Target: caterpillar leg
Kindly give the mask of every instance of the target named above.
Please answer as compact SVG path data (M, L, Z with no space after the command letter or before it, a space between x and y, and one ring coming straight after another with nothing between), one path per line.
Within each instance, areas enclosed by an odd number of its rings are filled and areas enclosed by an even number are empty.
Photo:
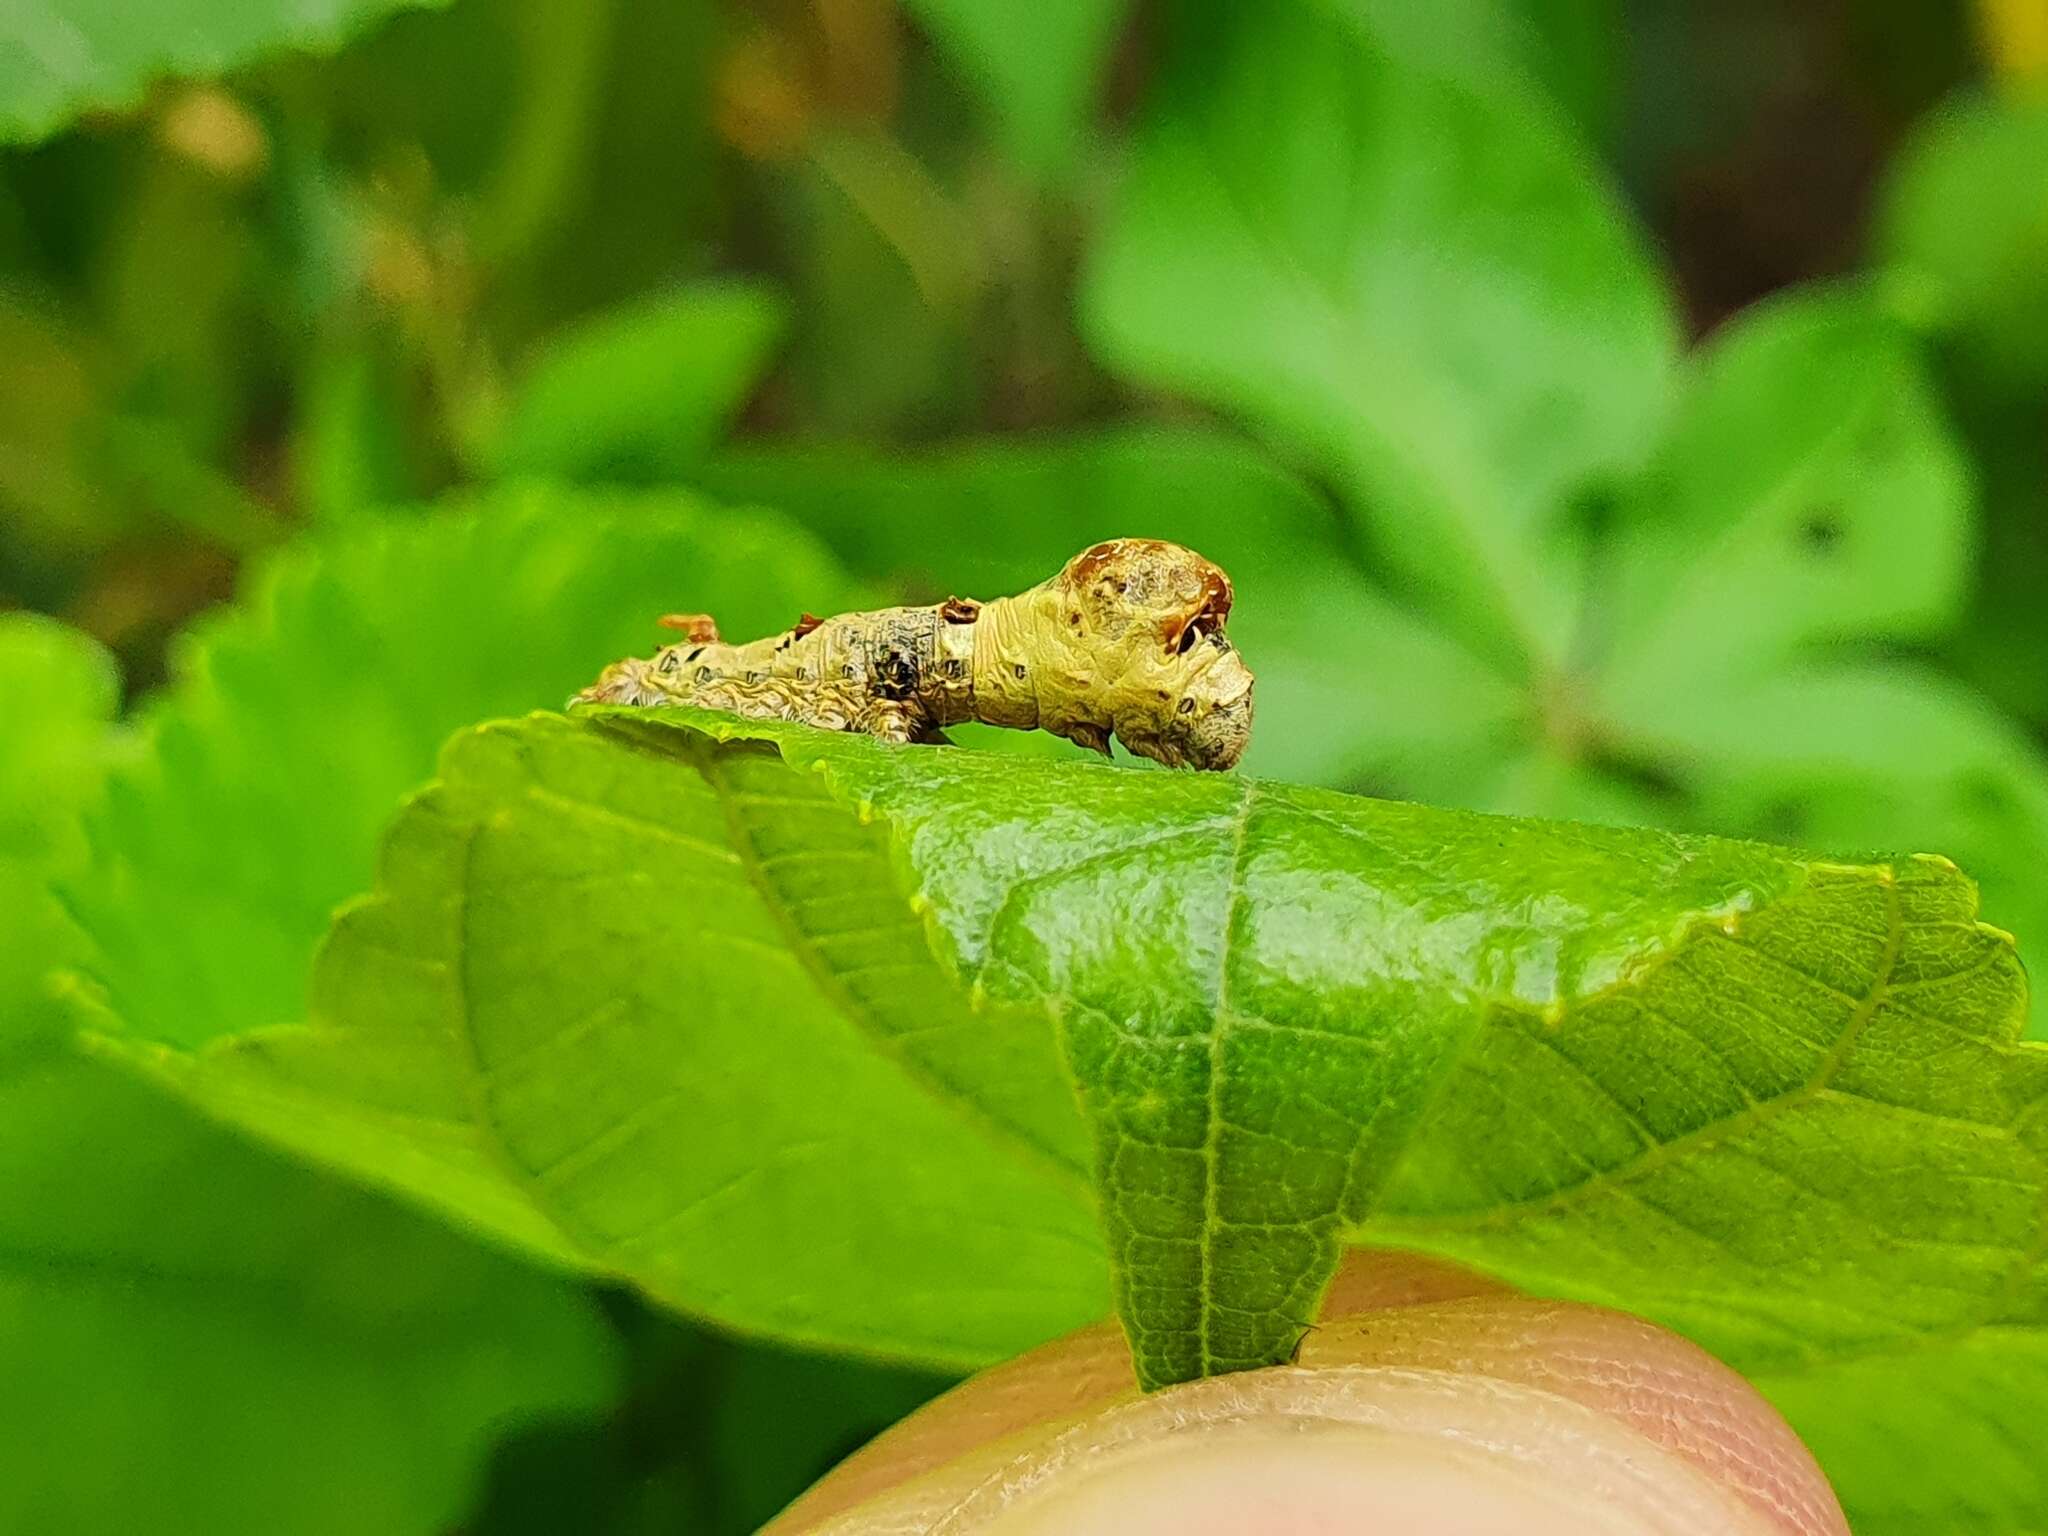
M884 742L901 745L907 745L924 739L931 726L923 714L898 701L878 700L869 703L864 720L856 727Z
M1077 723L1068 728L1065 733L1076 744L1098 753L1106 758L1112 758L1109 732L1101 727L1081 723Z
M928 740L937 733L924 711L909 702L875 698L861 689L818 683L794 683L773 679L754 684L736 684L705 690L704 704L754 718L775 718L846 733L865 733L890 744L904 745Z
M907 744L925 739L933 728L923 710L908 702L874 697L864 689L817 682L792 682L772 678L756 684L732 684L733 702L712 705L759 718L779 718L836 731L868 734L888 743Z

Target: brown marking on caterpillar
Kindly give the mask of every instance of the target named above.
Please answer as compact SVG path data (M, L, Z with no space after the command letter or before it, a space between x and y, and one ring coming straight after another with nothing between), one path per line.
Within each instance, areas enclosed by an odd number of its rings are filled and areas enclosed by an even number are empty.
M1101 542L1082 552L1068 567L1073 584L1080 585L1092 582L1107 570L1115 568L1121 560L1141 551L1149 551L1162 546L1159 540L1121 539Z
M1192 551L1154 539L1119 539L1093 545L1046 582L1014 597L981 602L955 597L927 608L898 608L819 619L807 612L789 632L741 645L720 643L708 616L670 616L694 647L678 661L673 645L651 659L616 662L573 701L656 707L686 705L873 735L894 743L943 741L943 727L968 720L1050 731L1107 755L1112 734L1134 752L1170 765L1222 770L1235 764L1250 738L1253 677L1223 631L1235 595L1225 572Z
M1086 625L1088 608L1154 612L1161 642L1176 651L1190 649L1197 637L1223 629L1234 602L1234 590L1226 573L1202 557L1159 540L1122 539L1095 544L1072 561L1064 574L1077 600L1066 621L1074 628Z

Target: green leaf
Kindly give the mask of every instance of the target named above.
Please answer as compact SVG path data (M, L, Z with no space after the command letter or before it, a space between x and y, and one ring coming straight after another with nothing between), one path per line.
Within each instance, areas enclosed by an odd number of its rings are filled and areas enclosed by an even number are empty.
M1852 288L1791 294L1747 311L1694 361L1690 384L1644 481L1624 500L1622 526L1608 557L1613 584L1602 701L1627 728L1655 732L1688 712L1697 689L1744 679L1795 660L1821 642L1845 638L1918 637L1955 618L1970 555L1971 503L1967 474L1909 338Z
M1793 668L1720 690L1700 689L1663 749L1689 760L1701 819L1711 824L1755 827L1814 846L1864 849L1897 842L1947 849L1967 867L1981 872L1986 910L2020 935L2023 959L2048 935L2048 891L2039 874L2048 864L2048 766L2027 733L1968 689L1929 669L1904 665Z
M43 1036L55 1017L44 986L45 975L76 952L70 925L47 887L52 874L77 868L85 855L77 814L96 794L113 746L108 722L118 703L119 675L111 658L89 638L41 615L0 614L0 777L0 916L9 940L0 947L0 1057L10 1045Z
M1426 763L1490 758L1492 743L1516 730L1522 704L1506 678L1390 601L1362 572L1334 512L1295 478L1234 438L1208 432L1120 429L1061 438L969 442L910 458L851 448L752 447L715 455L695 477L721 496L773 506L797 516L852 567L928 602L956 593L984 598L1019 591L1045 578L1081 549L1108 536L1167 537L1184 543L1224 565L1236 589L1232 634L1258 674L1258 722L1247 767L1273 777L1343 783L1387 778Z
M596 1236L617 1213L537 1204L503 1148L467 1127L474 1074L416 1027L448 1001L425 991L389 1020L394 1052L330 1052L332 998L439 941L426 929L383 934L375 906L351 919L314 976L311 1029L269 1028L307 1017L306 965L335 905L370 884L375 836L402 794L431 771L438 742L473 713L559 703L607 658L648 647L654 615L677 606L709 608L736 633L772 631L807 606L853 605L860 597L813 545L773 520L717 515L677 496L594 496L536 489L490 497L470 512L335 540L271 568L252 608L205 631L187 652L181 684L151 723L149 758L117 779L93 831L104 876L74 890L73 903L101 951L91 968L128 1033L108 1048L151 1059L166 1076L191 1069L191 1048L224 1039L227 1060L268 1064L276 1076L346 1074L356 1103L344 1114L290 1102L221 1102L272 1090L231 1081L207 1099L373 1181L405 1190L538 1257L623 1274L654 1264L648 1286L668 1300L704 1309L767 1274L741 1240L749 1221L774 1238L775 1187L814 1166L861 1168L873 1185L838 1213L839 1248L822 1227L805 1288L785 1269L757 1318L734 1305L720 1315L766 1331L931 1358L983 1361L1100 1314L1108 1298L1085 1185L1086 1144L1055 1051L1043 1034L997 1016L935 1034L913 970L882 971L850 992L832 982L765 895L754 909L717 890L757 946L784 946L783 995L756 981L729 997L735 1077L701 1112L710 1124L740 1113L726 1164L706 1159L695 1176L718 1183L762 1145L791 1165L748 1178L703 1208L735 1241L697 1254L682 1223L643 1258L613 1253ZM847 1069L891 1081L887 1063L860 1066L864 1031L911 1031L925 1071L986 1081L1000 1120L1036 1146L1025 1170L973 1156L981 1131L957 1126L916 1080L904 1086L892 1116L826 1076L794 1080L795 1100L770 1119L741 1092L761 1063L747 1052L763 1006L781 1007L846 1057ZM980 1268L973 1303L952 1311L909 1289L884 1313L839 1292L882 1238L873 1214L952 1170L940 1147L962 1164L960 1208L908 1201L902 1249L943 1277L1018 1245L1012 1224L975 1231L976 1211L1040 1201L1044 1231L1011 1292L989 1287ZM573 1053L555 1068L564 1083L579 1059L592 1072L581 1107L534 1099L525 1131L569 1137L637 1093L663 1106L672 1084ZM432 874L447 837L463 835L462 780L413 815L388 851L388 871ZM846 851L844 902L812 915L848 930L866 926L863 881L887 878ZM891 957L886 933L860 941L877 964L934 965L907 916ZM207 942L166 934L159 915L175 907ZM482 794L503 771L485 745L474 763ZM656 817L708 814L656 790ZM646 908L648 950L658 956L668 915ZM588 963L624 979L614 946L603 942ZM872 1019L858 1004L870 984L885 1012ZM696 838L726 837L723 814ZM391 1153L390 1125L412 1131Z
M2043 1052L2014 1045L2025 986L2007 938L1974 922L1974 890L1943 860L1838 864L1756 844L1480 816L1245 780L910 748L679 711L500 724L456 739L436 787L399 823L375 901L343 918L325 956L317 1024L158 1064L189 1090L273 1136L369 1166L454 1210L461 1192L427 1172L437 1144L475 1135L535 1211L654 1293L725 1320L958 1361L1083 1316L1090 1296L1056 1274L1087 1264L1047 1131L1066 1122L1025 1091L1056 1038L1081 1092L1119 1306L1151 1383L1285 1358L1345 1242L1408 1247L1469 1261L1538 1290L1621 1305L1687 1332L1797 1406L1801 1429L1849 1448L1831 1469L1854 1502L1863 1444L1901 1404L1868 1399L1859 1366L1884 1357L1908 1394L1938 1385L1944 1356L2013 1331L2032 1349L2043 1324ZM442 1062L464 1091L433 1108L374 1097L397 1063ZM1956 1404L1967 1433L1990 1434L2048 1394L2048 1382L2018 1367L1999 1401ZM830 981L873 988L868 1029L809 1000ZM2048 1498L2033 1470L1969 1494L2040 1514ZM919 1138L913 1155L861 1140L870 1121ZM817 1253L859 1253L829 1283Z
M1210 7L1184 17L1143 131L1125 201L1094 255L1083 299L1084 330L1107 363L1132 377L1233 408L1309 451L1335 474L1390 565L1462 635L1527 674L1561 664L1580 608L1584 550L1569 508L1636 463L1665 405L1674 335L1667 296L1636 238L1565 133L1509 100L1409 64L1405 49L1384 50L1369 16L1347 22L1301 0L1258 10Z
M467 1506L482 1455L504 1427L538 1417L591 1411L611 1395L615 1352L597 1310L573 1288L462 1240L433 1222L251 1147L111 1065L60 1051L13 1059L0 1071L0 1267L14 1319L0 1353L16 1412L37 1429L0 1449L0 1523L17 1530L119 1530L145 1508L164 1529L287 1534L445 1531Z
M1918 126L1888 171L1876 217L1875 254L1899 303L1938 327L1957 334L1972 357L2019 390L2048 377L2048 175L2048 96L2015 92L1996 97L1966 92L1944 103Z
M2042 1529L2048 1500L2043 1497L2037 1443L2040 1420L2038 1382L2048 1377L2048 1354L2038 1305L2025 1323L1985 1326L1959 1336L1847 1358L1836 1364L1758 1377L1758 1384L1793 1424L1800 1426L1810 1449L1834 1474L1853 1528L1861 1536L1919 1536L1934 1530L1966 1536L2031 1536ZM1921 1453L1901 1454L1903 1446L1923 1447Z
M1819 289L1780 298L1740 317L1703 355L1649 475L1624 502L1607 564L1612 587L1605 663L1587 683L1591 734L1622 760L1650 764L1685 788L1684 820L1834 848L1937 847L1954 853L1983 880L1988 912L2019 933L2027 956L2048 932L2039 868L2048 844L2048 763L2021 729L1948 677L1897 662L1884 665L1846 651L1846 641L1913 640L1939 630L1960 610L1972 542L1968 474L1908 338L1854 290Z
M73 902L102 955L95 968L116 1012L139 1034L188 1046L225 1034L303 1017L307 966L336 906L370 885L378 836L401 798L429 774L446 736L479 716L558 705L609 659L647 649L660 637L653 620L674 608L712 610L735 633L771 633L809 606L852 606L860 595L812 543L770 519L721 515L680 494L591 493L514 486L429 522L393 522L280 558L257 577L245 611L198 629L178 656L179 682L151 717L147 757L115 779L92 827L101 871ZM177 911L208 941L194 945L163 929L163 912Z
M702 283L617 307L555 336L530 366L495 434L486 458L495 475L559 476L570 480L663 478L689 468L722 433L759 379L787 327L787 308L772 289L757 282Z
M1014 163L1033 176L1049 181L1067 174L1086 141L1110 49L1127 8L1124 0L1049 0L1027 7L991 7L972 0L906 0L906 6L986 97L994 113L997 139Z
M264 53L286 48L332 49L393 11L437 2L433 0L304 0L287 6L272 0L233 4L228 0L166 0L140 9L111 0L26 0L0 15L0 142L44 138L87 109L131 107L155 79L164 75L216 75Z
M1582 129L1598 131L1612 114L1617 37L1623 29L1614 0L1446 0L1425 8L1401 0L1317 0L1328 12L1363 30L1403 66L1460 83L1483 94L1497 96L1542 119L1563 108Z
M32 615L0 616L0 932L0 1269L12 1320L0 1352L14 1411L36 1430L0 1445L0 1527L23 1530L118 1530L143 1508L165 1529L307 1533L440 1530L467 1505L474 1467L502 1424L534 1415L583 1411L602 1399L613 1370L611 1340L585 1298L457 1240L431 1223L246 1145L108 1064L75 1052L41 974L82 957L83 942L46 891L53 874L80 875L85 849L75 821L121 746L106 724L118 689L109 659L85 638Z
M309 1026L249 1033L209 1056L159 1050L152 1065L223 1114L557 1260L628 1278L666 1304L777 1338L963 1365L999 1358L1101 1314L1109 1299L1086 1181L1087 1143L1049 1030L1035 1009L969 1009L931 955L918 917L893 882L886 840L768 752L620 751L616 739L545 719L458 736L435 789L412 805L386 847L379 899L344 914L317 967ZM556 902L580 891L573 917Z
M404 392L395 368L374 345L353 339L316 346L301 363L290 452L296 502L308 521L318 525L342 524L409 500L418 479L414 437L402 403Z

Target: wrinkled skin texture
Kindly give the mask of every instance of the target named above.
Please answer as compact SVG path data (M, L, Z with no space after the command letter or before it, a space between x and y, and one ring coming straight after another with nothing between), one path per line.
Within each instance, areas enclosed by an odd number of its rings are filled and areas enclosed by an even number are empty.
M941 604L803 620L782 634L739 645L724 644L708 616L678 616L662 621L686 636L649 659L630 658L612 665L573 702L714 708L755 719L782 719L899 742L936 741L945 726L968 721L1051 732L1107 755L1112 735L1134 753L1170 766L1222 771L1236 765L1250 739L1253 677L1224 632L1234 594L1222 569L1189 550L1156 540L1120 539L1091 546L1047 581L1017 596L984 603L955 597Z
M1615 1311L1523 1298L1464 1270L1402 1255L1354 1254L1340 1273L1294 1364L1204 1380L1141 1397L1132 1384L1129 1355L1113 1325L1083 1331L978 1377L934 1402L848 1460L769 1526L762 1536L1103 1536L1270 1536L1274 1532L1607 1536L1847 1536L1846 1522L1818 1467L1779 1417L1739 1376L1682 1339Z

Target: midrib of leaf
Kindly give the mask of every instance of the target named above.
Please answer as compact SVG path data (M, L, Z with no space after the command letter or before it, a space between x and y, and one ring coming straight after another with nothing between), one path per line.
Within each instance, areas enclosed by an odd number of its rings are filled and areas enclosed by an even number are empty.
M1232 845L1222 913L1216 994L1210 1034L1204 1160L1206 1172L1204 1196L1205 1217L1200 1243L1202 1294L1198 1344L1204 1374L1213 1374L1217 1363L1212 1348L1212 1323L1218 1301L1214 1289L1215 1266L1214 1243L1221 1221L1218 1203L1221 1184L1220 1142L1223 1127L1221 1086L1224 1064L1223 1046L1229 1009L1229 980L1237 912L1242 899L1242 876L1246 831L1258 791L1257 781L1246 779L1231 833Z

